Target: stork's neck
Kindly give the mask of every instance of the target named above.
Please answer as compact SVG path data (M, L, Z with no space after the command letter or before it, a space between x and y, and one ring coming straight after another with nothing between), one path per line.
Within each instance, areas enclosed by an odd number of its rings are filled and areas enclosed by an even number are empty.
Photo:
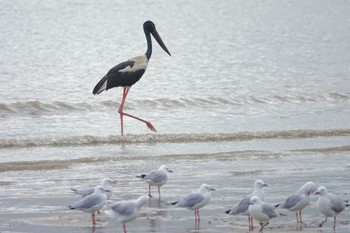
M146 54L145 54L148 60L149 60L152 54L152 45L151 36L149 32L147 31L145 31L145 34L147 42L147 49Z

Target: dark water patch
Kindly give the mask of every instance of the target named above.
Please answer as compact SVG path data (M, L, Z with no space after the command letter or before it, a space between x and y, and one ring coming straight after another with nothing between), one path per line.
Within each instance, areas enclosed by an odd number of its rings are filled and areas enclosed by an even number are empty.
M240 176L256 176L258 177L267 173L276 172L279 170L272 170L274 169L269 170L263 169L265 170L261 170L245 171L236 171L230 172L231 175L235 177Z
M1 181L0 182L0 186L7 186L11 184L11 182Z
M49 160L31 161L27 161L9 162L1 163L0 170L0 172L16 171L31 170L45 170L62 169L67 168L71 165L73 164L77 164L103 162L110 160L112 158L105 157L97 158L93 157L89 157L87 158L83 158L68 160Z
M68 166L67 162L61 161L62 162L54 161L26 161L22 162L15 162L1 163L0 172L16 171L33 170L47 170L58 169L67 168Z
M346 146L335 147L321 148L304 149L300 150L295 150L293 151L303 152L307 152L324 153L329 153L342 152L346 152L350 151L350 145L346 145Z

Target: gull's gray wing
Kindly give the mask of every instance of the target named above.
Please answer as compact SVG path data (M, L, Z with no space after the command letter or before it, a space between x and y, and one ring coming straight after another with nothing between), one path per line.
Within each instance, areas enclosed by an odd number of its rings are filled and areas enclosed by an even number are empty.
M93 193L95 188L78 189L72 189L74 188L70 189L75 192L77 194L85 197L85 196L89 195Z
M237 205L230 210L229 214L233 214L232 215L243 213L247 211L249 207L250 203L250 196L248 196L246 197L239 202L238 205Z
M276 217L277 215L277 213L275 211L275 207L270 204L266 203L262 203L264 204L261 204L262 210L262 212L268 216L270 218Z
M123 201L119 202L118 202L111 206L110 207L113 211L120 215L125 216L129 216L133 214L135 209L135 205L133 205L129 202Z
M338 196L334 194L329 194L329 198L331 202L331 209L337 213L338 213L344 210L345 209L345 205L342 199Z
M281 205L280 207L283 208L288 209L292 208L298 204L302 199L302 196L299 194L295 194L297 193L290 195Z
M191 208L195 206L197 204L204 200L204 196L200 193L192 193L185 197L176 204L176 206L180 207Z
M157 183L162 181L168 178L167 177L167 176L163 171L159 170L154 170L148 173L149 174L141 175L141 178L145 179L152 180L152 181Z
M159 170L151 174L150 178L153 182L157 182L157 183L167 179L167 175L162 171Z
M98 204L103 201L103 196L101 195L90 195L88 196L87 196L75 203L70 206L68 206L72 209L88 209Z

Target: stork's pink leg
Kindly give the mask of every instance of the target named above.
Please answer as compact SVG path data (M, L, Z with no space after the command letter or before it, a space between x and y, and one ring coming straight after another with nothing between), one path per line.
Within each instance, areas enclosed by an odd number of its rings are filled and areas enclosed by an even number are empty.
M118 112L120 114L121 126L121 135L124 135L123 128L123 117L124 115L135 119L145 123L150 130L156 132L157 132L153 125L150 122L140 118L134 116L127 113L123 112L125 101L129 91L130 87L124 87L123 92L122 102L121 103Z
M122 101L118 110L119 115L120 113L121 129L121 135L124 135L123 130L123 118L124 114L123 112L124 104L129 90L130 89L125 87L124 86L123 91Z

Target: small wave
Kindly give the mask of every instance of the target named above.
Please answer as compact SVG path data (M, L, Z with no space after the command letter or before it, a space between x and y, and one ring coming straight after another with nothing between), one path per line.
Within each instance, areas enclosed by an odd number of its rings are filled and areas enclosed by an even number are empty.
M224 97L190 98L184 98L172 99L162 98L151 100L137 100L129 101L126 107L131 108L148 107L153 108L158 107L168 109L168 108L193 107L209 107L226 105L231 106L244 105L265 104L269 105L283 103L290 103L329 102L350 101L350 93L325 93L323 94L286 95L260 96L246 96ZM115 100L111 100L105 101L87 103L87 102L76 103L62 102L58 101L47 103L39 101L29 101L4 104L6 103L0 103L0 117L13 116L13 115L28 116L56 115L67 114L77 112L88 112L105 110L113 108L117 109L118 105Z
M135 135L117 136L109 135L111 136L101 137L88 135L57 138L39 138L17 139L0 139L0 148L19 147L50 146L75 146L84 145L107 144L124 144L147 143L176 143L199 142L209 142L232 141L262 140L267 139L277 139L279 138L284 139L301 138L324 137L329 137L350 136L350 129L333 129L329 130L300 130L278 131L247 132L227 133L223 133L211 134L207 133L195 134L157 134Z
M55 113L79 110L84 108L89 106L84 106L84 104L74 104L70 103L58 102L46 103L38 101L27 101L25 102L19 102L7 104L0 104L0 116L13 115L21 114L22 116L25 115L47 115L48 113L52 113L57 112Z
M328 153L341 152L346 152L350 151L350 145L345 145L347 146L334 147L320 148L304 149L300 150L296 150L294 151L305 152L324 152Z
M95 158L86 157L88 158L83 158L67 160L47 160L33 161L29 161L9 162L1 163L0 169L0 173L3 172L14 171L35 170L44 170L63 169L68 167L73 164L82 163L87 163L104 162L110 160L111 158L102 157L100 158Z

